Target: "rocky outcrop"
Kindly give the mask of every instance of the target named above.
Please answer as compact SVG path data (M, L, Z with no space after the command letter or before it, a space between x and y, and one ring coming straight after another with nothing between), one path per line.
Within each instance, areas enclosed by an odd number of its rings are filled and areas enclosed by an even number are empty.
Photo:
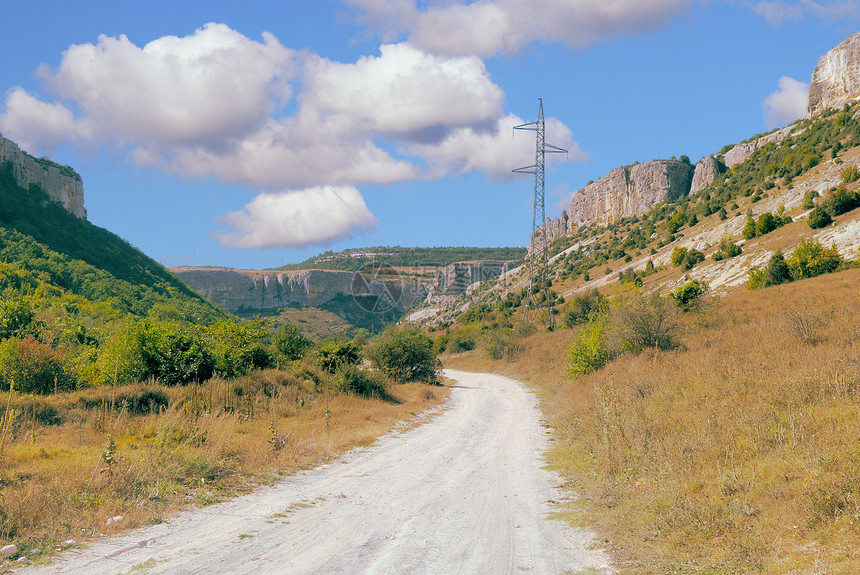
M371 274L365 275L345 271L305 270L282 272L268 272L214 268L174 268L172 272L194 290L216 303L226 311L233 313L241 311L272 309L293 304L320 306L341 295L384 295L390 302L392 307L407 309L426 296L426 290L419 286L417 293L403 289L403 282L397 280L385 281L374 279Z
M837 46L821 57L812 74L808 96L807 111L808 116L812 116L830 107L839 107L846 103L860 99L860 31L848 37Z
M569 234L569 219L567 211L562 211L561 216L556 219L547 219L546 224L538 227L536 233L541 234L546 227L546 246L550 245L559 238L564 237ZM534 237L528 247L528 252L531 253L534 247Z
M730 168L745 161L759 148L771 143L777 143L791 134L792 126L788 126L757 138L736 145L724 154L723 161L726 167Z
M689 163L673 160L652 160L647 162L629 167L616 168L598 180L589 184L573 195L568 212L569 216L569 229L584 225L605 225L626 217L638 216L644 214L656 203L665 199L673 199L690 192L694 168Z
M713 155L706 155L696 164L691 185L690 194L695 194L717 180L722 170L722 166L719 160Z
M458 262L450 264L438 272L434 284L430 287L429 297L438 296L457 296L466 294L469 287L498 277L513 267L518 262L494 260L481 260L468 262Z
M82 181L79 175L71 168L57 164L45 158L37 159L22 151L17 144L5 138L0 133L0 166L10 165L12 175L19 186L29 190L31 185L37 185L46 192L51 200L60 203L69 212L80 218L86 218L86 211L84 207L84 195Z

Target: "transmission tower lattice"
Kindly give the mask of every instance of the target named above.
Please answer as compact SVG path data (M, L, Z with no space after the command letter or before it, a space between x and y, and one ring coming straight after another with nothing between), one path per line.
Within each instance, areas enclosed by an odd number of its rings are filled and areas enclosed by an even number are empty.
M565 149L545 143L545 125L542 99L539 98L538 120L532 122L515 126L513 130L528 130L536 132L536 144L535 165L514 169L513 173L534 173L535 179L532 232L530 244L532 248L529 258L528 268L529 272L528 290L524 307L524 320L529 323L530 308L534 308L549 330L555 329L555 321L550 290L548 258L548 246L546 230L545 195L545 154L550 153L568 153Z

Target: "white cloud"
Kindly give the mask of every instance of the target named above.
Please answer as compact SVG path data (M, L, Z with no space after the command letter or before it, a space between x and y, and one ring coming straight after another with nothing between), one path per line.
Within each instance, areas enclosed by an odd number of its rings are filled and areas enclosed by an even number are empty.
M768 0L750 3L753 12L763 17L772 25L778 25L787 20L801 20L811 16L824 20L829 20L833 21L853 16L860 16L860 4L855 0L842 0L834 2L815 2L811 0L800 0L796 2L789 2L782 0Z
M34 97L19 87L15 87L6 96L6 111L0 118L0 131L5 132L11 137L25 150L43 149L50 152L66 139L80 140L87 137L90 131L86 124L75 119L73 112L61 104L44 102Z
M766 97L762 105L766 124L769 129L785 126L797 120L802 118L806 115L809 85L785 76L778 79L778 89Z
M270 202L286 190L321 190L328 186L351 186L443 177L447 174L479 170L498 177L533 155L533 138L511 138L510 129L516 118L503 115L505 93L492 80L482 60L475 55L435 55L407 43L382 45L379 53L347 64L286 48L272 34L263 34L263 42L253 41L221 24L208 24L186 37L167 36L138 47L126 37L100 37L97 43L69 46L55 71L42 66L38 72L53 101L17 88L8 94L0 120L5 135L26 145L29 151L50 150L64 140L89 149L103 145L125 154L131 162L185 178L213 178L266 192L260 198ZM220 236L235 246L272 245L256 238L242 222L262 220L255 203L225 217L237 232ZM570 149L574 160L583 158L568 129L555 119L547 121L547 140ZM355 0L365 5L382 4L386 0ZM266 237L283 237L286 245L298 240L266 233ZM333 237L347 232L340 228Z
M418 155L427 158L431 163L434 170L440 173L462 173L472 171L482 171L497 179L502 179L509 176L513 168L522 167L533 164L535 159L535 139L534 132L527 131L514 134L513 127L526 122L513 114L500 119L493 130L480 131L469 128L460 129L454 132L441 143L429 145L412 145L411 150ZM545 127L546 142L568 150L568 157L576 161L585 161L588 157L574 140L571 132L564 124L553 118L548 118Z
M364 57L354 64L345 64L319 59L307 67L306 94L302 96L302 104L314 108L322 115L344 117L370 131L410 138L426 136L440 138L450 128L493 123L501 114L504 95L500 88L492 82L482 61L475 56L449 58L426 54L406 43L381 46L380 56Z
M620 35L643 32L665 25L671 18L685 13L689 7L689 0L604 0L597 2L590 0L481 0L474 2L455 2L439 3L419 12L414 1L408 3L404 0L351 0L353 4L363 9L366 21L375 24L388 33L395 27L410 32L409 42L424 50L438 54L487 56L502 52L507 53L515 52L531 42L542 41L560 42L578 48L586 47L596 42ZM382 14L388 15L384 24L379 18ZM397 20L397 26L392 26L392 20Z
M348 236L353 229L374 229L377 224L376 219L367 207L358 190L353 187L318 187L303 190L280 193L262 193L246 205L243 211L228 213L218 220L230 230L215 235L224 247L247 248L296 247L334 241Z

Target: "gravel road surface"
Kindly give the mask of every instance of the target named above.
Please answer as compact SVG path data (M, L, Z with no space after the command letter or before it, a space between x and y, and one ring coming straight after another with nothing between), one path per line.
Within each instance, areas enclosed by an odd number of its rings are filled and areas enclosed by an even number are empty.
M386 435L370 447L353 450L338 460L232 501L182 513L165 523L90 542L86 548L66 551L49 567L20 569L22 575L49 573L112 574L124 573L243 574L391 574L490 575L513 574L612 573L606 554L592 547L592 535L547 518L551 500L562 496L554 487L559 478L542 467L541 453L547 446L547 433L540 423L535 397L518 382L500 376L447 370L445 375L457 381L449 404L425 424Z

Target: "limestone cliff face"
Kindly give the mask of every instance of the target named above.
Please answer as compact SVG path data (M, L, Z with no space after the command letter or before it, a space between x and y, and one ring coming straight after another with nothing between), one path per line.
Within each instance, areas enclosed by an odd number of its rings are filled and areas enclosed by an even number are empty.
M546 224L538 227L537 233L542 233L544 226L546 229L546 240L547 246L551 245L556 239L566 236L569 232L569 219L567 211L563 211L558 219L547 219ZM528 252L531 253L534 247L534 237L528 247Z
M517 262L493 260L479 260L481 261L459 262L450 264L438 272L434 283L430 289L430 296L456 296L466 294L469 287L475 284L494 279L513 267Z
M860 31L848 37L837 46L821 57L812 74L808 97L807 110L808 116L814 115L830 107L840 106L845 103L860 99Z
M70 168L53 163L46 159L36 159L20 149L18 145L10 140L6 139L0 133L0 167L9 161L13 176L19 186L28 190L31 184L38 184L48 195L53 201L58 202L64 206L66 210L80 218L86 218L86 211L84 207L84 195L82 181L79 175Z
M758 138L754 139L736 145L723 155L723 161L727 168L730 168L745 161L759 148L771 143L777 143L790 135L793 127L791 125Z
M598 180L586 186L573 195L568 212L569 216L569 229L584 225L605 225L626 217L643 215L656 203L668 198L675 198L689 193L693 176L694 168L690 164L675 160L652 160L632 167L616 168Z
M721 172L721 166L719 160L713 155L707 155L696 164L691 185L690 194L694 194L706 187L715 181Z

